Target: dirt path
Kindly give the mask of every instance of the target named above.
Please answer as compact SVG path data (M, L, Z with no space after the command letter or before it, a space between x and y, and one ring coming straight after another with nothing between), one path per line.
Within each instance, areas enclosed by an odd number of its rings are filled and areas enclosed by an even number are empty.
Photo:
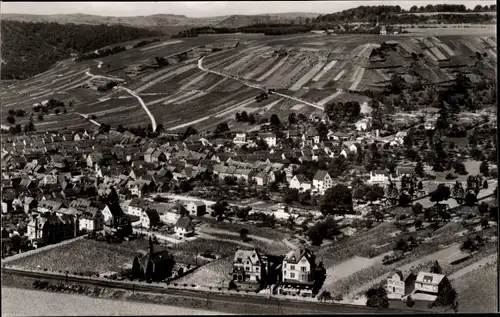
M145 103L139 95L138 95L133 91L129 89L122 86L121 86L117 89L121 89L124 90L136 98L138 98L137 99L147 114L150 118L152 124L152 128L153 132L155 132L157 127L156 121L154 117L147 107Z
M254 245L250 244L251 243L246 243L242 241L230 239L226 239L218 237L213 236L206 233L200 232L198 232L198 236L201 238L207 239L220 241L234 243L239 244L246 247L250 248L254 248Z
M498 261L498 256L496 253L488 256L466 267L461 269L454 273L449 276L449 279L452 280L457 279L463 276L488 264L491 264L497 261Z

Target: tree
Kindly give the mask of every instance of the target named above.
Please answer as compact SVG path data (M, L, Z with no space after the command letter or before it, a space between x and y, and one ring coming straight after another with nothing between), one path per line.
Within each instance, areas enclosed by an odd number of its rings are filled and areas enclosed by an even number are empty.
M216 134L214 135L219 135L229 131L230 130L227 122L223 122L218 124L214 133Z
M420 190L424 189L423 188L423 184L422 181L419 181L417 185L417 189Z
M238 112L236 112L235 117L236 121L239 122L241 121L241 114Z
M240 236L243 241L245 241L245 242L249 240L248 236L249 232L250 231L246 228L242 228L240 231Z
M337 222L333 218L329 217L324 221L315 223L312 227L308 228L306 235L307 235L313 245L318 246L322 243L325 238L329 239L333 238L340 233Z
M213 210L212 216L218 218L216 219L221 220L225 215L228 209L227 210L228 205L227 202L221 202L217 201L212 207L212 211Z
M296 114L293 112L291 112L288 117L288 123L289 125L293 125L293 124L297 123L297 121Z
M445 184L439 184L437 189L430 194L430 201L432 202L436 202L436 204L440 204L438 203L445 200L448 200L451 194L450 190L449 186L448 188Z
M277 127L281 126L281 123L278 116L276 114L272 114L270 118L270 123L272 126L276 126Z
M327 189L325 193L321 199L320 206L320 210L324 215L333 214L342 214L351 213L353 209L352 200L352 194L350 189L346 186L342 184L338 184L331 188Z
M398 240L394 248L394 251L400 251L404 252L408 251L409 247L407 241L402 238Z
M423 225L422 221L419 219L418 218L415 222L415 228L417 229L421 229Z
M399 198L399 206L405 206L409 205L412 201L409 195L402 193Z
M430 269L430 273L438 274L442 274L443 271L440 265L439 266L439 262L436 260L433 264L431 268Z
M468 206L474 206L477 202L478 201L477 197L474 193L470 192L468 192L465 196L465 204Z
M452 286L449 280L445 277L442 281L439 288L436 300L432 303L434 307L435 306L441 306L445 307L448 306L452 306L455 310L458 305L457 300L457 292Z
M10 124L15 124L16 120L14 116L9 115L6 120L8 120L6 121Z
M249 117L247 112L245 111L244 110L241 114L241 121L243 122L247 122L249 121Z
M249 116L248 121L248 123L252 125L256 123L256 119L254 114L252 112Z
M481 173L486 177L490 176L489 175L489 166L487 161L483 161L480 166L479 171L480 169L480 173Z
M367 299L366 305L369 307L386 308L390 307L389 306L389 302L386 289L383 285L379 285L377 286L373 286L368 290L366 291L365 295Z

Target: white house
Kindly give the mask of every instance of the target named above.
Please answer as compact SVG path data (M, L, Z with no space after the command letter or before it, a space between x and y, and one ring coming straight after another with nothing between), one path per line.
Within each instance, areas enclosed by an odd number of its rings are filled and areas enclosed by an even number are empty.
M371 118L364 118L354 123L355 126L357 131L365 131L371 128Z
M103 229L104 223L104 216L98 208L88 206L82 214L79 220L79 227L80 231L98 231Z
M143 209L140 219L141 226L144 228L150 228L153 226L157 225L160 221L160 217L156 209L152 209L148 208L144 210Z
M247 143L246 140L246 134L244 133L237 133L234 139L233 138L233 143L237 145L242 145Z
M145 208L145 202L141 199L135 198L131 200L131 201L127 208L127 214L139 217L141 217L142 214Z
M370 177L369 181L371 184L375 184L379 183L384 184L388 184L389 182L389 175L387 172L380 170L372 170L370 173Z
M189 217L180 217L174 227L175 233L176 235L180 237L185 237L193 235L195 231L195 227L193 223Z
M446 275L424 272L419 272L416 278L414 291L411 298L429 301L434 301L436 298L439 290L441 286L447 279Z
M297 293L297 290L300 289L300 295L305 296L312 296L312 287L314 283L314 274L316 267L314 255L307 249L303 249L301 250L292 250L286 255L282 263L283 282L279 290L279 294L286 295L290 293Z
M380 31L380 35L387 35L387 31L385 26L381 26Z
M206 213L206 204L202 201L188 201L184 206L184 208L188 211L191 216L200 216Z
M304 175L300 174L299 175L295 175L290 181L289 189L290 188L297 189L300 191L304 191L311 190L311 183Z
M333 187L333 181L331 177L328 173L327 171L322 170L318 170L315 175L313 179L313 188L321 194L324 194L325 191L330 188Z
M403 272L399 270L393 270L389 275L387 279L387 283L386 288L389 298L400 299L409 294L414 290L415 282L417 275L410 271Z
M262 139L266 142L269 147L275 147L276 145L276 135L273 133L269 132L267 133L262 133L259 135L261 139Z

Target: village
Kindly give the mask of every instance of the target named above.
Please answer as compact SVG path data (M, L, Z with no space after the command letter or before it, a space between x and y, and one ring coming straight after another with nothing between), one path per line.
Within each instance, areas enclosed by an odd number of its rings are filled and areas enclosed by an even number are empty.
M220 123L213 135L201 135L189 128L177 136L161 134L155 138L141 138L127 131L100 129L6 137L2 145L2 258L82 237L89 243L135 243L134 239L141 241L142 253L131 257L127 269L98 276L136 279L190 285L196 281L208 289L226 287L238 290L249 290L282 296L342 300L341 292L329 292L336 275L330 276L335 267L323 252L320 262L316 253L322 253L321 248L348 239L356 238L359 233L385 224L396 225L401 229L394 236L386 237L379 252L367 257L381 259L381 264L387 268L405 259L414 247L432 238L410 235L423 230L438 230L449 223L461 223L462 235L454 235L449 242L463 242L461 250L450 263L472 262L473 255L485 243L494 243L494 228L497 224L496 210L497 167L485 152L482 161L475 160L475 144L489 142L489 131L496 128L496 119L484 114L469 128L469 145L448 152L455 163L430 166L426 163L427 139L433 137L439 116L409 122L406 128L391 134L387 123L382 131L372 127L372 114L368 113L354 124L341 126L337 131L328 128L329 118L327 109L323 117L297 117L280 118L274 114L260 125L260 132L231 132L226 125ZM415 300L432 302L449 281L438 264L427 270L392 270L385 281L389 297L411 303ZM225 258L223 274L196 275L204 268ZM277 228L283 238L273 246L273 237L260 236L259 227ZM220 241L225 242L242 239L225 250L223 246L208 248L206 242L196 246L197 241ZM181 251L184 245L190 245L191 254ZM372 291L370 300L376 301L377 293ZM349 103L349 107L362 108L359 104ZM367 256L352 251L352 256ZM248 115L236 113L237 119Z

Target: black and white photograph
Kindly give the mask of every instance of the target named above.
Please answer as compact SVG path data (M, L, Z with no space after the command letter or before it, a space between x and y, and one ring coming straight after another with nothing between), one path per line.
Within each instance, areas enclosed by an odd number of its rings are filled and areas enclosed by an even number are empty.
M497 41L497 1L311 1L1 2L0 72L1 176L1 316L265 315L354 314L499 313L498 224Z

